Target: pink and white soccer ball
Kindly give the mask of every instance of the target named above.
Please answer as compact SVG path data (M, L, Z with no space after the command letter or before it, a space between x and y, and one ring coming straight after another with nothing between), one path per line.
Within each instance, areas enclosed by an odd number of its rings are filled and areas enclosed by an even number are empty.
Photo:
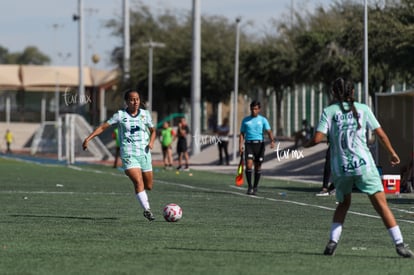
M166 221L171 222L175 222L179 221L182 217L182 209L179 205L172 203L170 203L165 206L163 210L163 215Z

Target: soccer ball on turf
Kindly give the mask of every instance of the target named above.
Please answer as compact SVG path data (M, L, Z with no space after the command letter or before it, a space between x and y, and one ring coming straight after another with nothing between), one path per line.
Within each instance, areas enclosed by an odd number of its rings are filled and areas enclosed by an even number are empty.
M171 222L175 222L179 221L182 217L182 210L180 206L176 204L172 203L170 203L165 206L163 210L163 215L166 221Z

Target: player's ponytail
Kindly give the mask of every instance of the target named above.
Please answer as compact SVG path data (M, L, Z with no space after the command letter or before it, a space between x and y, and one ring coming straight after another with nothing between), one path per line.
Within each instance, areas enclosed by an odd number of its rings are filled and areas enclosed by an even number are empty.
M354 84L350 81L346 81L342 78L337 78L334 83L332 92L335 99L339 101L339 105L343 113L347 113L351 111L352 111L353 116L356 120L358 125L358 129L362 128L361 127L359 120L359 115L354 105L355 99L353 96L354 88ZM347 109L345 109L343 102L347 102L348 103L350 107Z

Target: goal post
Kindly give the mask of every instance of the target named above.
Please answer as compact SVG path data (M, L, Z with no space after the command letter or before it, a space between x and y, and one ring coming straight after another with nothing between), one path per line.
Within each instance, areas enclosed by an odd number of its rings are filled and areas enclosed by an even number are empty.
M43 122L36 132L32 141L31 152L32 155L41 154L47 154L55 156L60 161L65 159L67 164L73 164L77 161L97 161L113 159L113 155L98 137L95 138L89 142L88 150L84 151L82 147L83 140L93 131L92 127L89 124L83 117L77 114L65 114L59 117L58 121L47 121Z

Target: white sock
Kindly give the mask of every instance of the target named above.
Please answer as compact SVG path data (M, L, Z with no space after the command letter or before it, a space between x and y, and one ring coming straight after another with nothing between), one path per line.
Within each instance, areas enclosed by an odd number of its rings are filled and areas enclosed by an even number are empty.
M393 227L388 229L388 231L392 239L396 245L402 243L403 243L403 238L400 229L398 225L397 225Z
M340 223L332 223L331 226L330 236L330 240L334 241L334 242L338 243L341 236L343 225Z
M145 190L136 194L136 197L139 202L141 206L144 210L150 209L150 207L147 194Z

